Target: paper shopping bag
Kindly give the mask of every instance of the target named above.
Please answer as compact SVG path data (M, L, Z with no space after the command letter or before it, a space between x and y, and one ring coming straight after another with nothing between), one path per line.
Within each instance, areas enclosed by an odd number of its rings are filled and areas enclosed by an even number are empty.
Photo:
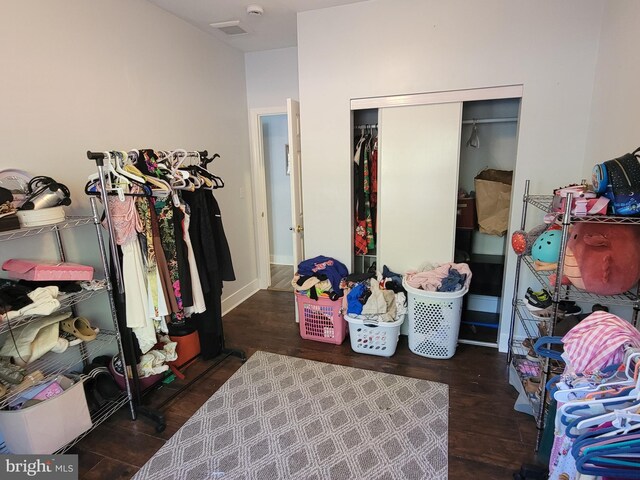
M513 172L509 171L490 169L485 169L476 176L474 180L476 195L476 206L478 223L480 232L491 235L503 236L506 232L508 227L511 191Z

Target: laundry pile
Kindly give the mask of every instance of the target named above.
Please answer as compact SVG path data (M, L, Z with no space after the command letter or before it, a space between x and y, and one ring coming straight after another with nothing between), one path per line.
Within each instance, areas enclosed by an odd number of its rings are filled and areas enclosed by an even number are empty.
M334 258L323 256L318 256L311 259L305 260L300 263L291 283L295 291L305 294L315 300L322 296L330 298L335 301L343 296L343 290L341 287L341 280L348 275L348 269L344 264Z
M379 322L393 322L404 318L407 311L406 292L402 285L402 276L393 272L384 265L382 274L378 276L374 273L352 274L346 277L340 286L347 292L343 301L348 315L355 318L362 317L373 318Z
M407 285L411 287L427 291L440 292L453 292L458 291L469 286L472 275L470 268L466 263L447 263L439 265L427 265L419 270L410 270L406 272L405 277Z

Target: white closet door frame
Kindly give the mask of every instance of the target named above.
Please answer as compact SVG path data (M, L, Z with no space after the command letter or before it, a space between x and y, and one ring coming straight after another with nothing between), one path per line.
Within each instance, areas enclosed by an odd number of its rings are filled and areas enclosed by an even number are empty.
M491 100L511 98L521 98L523 95L523 85L511 85L507 86L502 86L472 89L435 92L415 94L351 99L351 110L357 110L401 106L420 105L487 100Z

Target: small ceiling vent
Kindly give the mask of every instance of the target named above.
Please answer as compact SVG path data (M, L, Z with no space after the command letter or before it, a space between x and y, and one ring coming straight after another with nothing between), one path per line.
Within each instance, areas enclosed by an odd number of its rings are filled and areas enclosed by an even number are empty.
M243 35L249 33L245 30L239 26L240 20L234 20L232 21L221 22L215 23L211 23L210 26L222 32L227 35L232 36Z

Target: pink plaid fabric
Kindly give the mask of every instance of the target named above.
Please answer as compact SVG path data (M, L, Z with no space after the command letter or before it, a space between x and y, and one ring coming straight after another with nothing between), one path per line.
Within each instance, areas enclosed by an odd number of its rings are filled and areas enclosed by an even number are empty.
M562 338L565 354L571 365L571 370L577 373L593 372L609 365L621 363L624 357L624 346L629 345L640 348L640 333L630 323L623 319L607 312L597 311L588 316L572 329Z

